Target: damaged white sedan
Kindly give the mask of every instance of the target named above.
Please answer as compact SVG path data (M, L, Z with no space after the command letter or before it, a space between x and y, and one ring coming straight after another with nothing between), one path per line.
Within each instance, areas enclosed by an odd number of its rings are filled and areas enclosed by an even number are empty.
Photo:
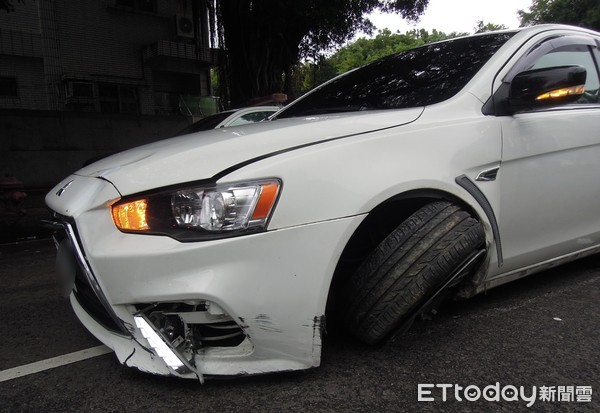
M599 33L568 26L540 26L533 28L484 34L436 43L388 57L329 81L282 110L271 121L174 138L127 151L88 166L59 183L45 198L55 215L59 281L81 322L101 341L113 349L122 363L151 373L189 378L296 370L319 366L326 313L330 323L342 323L356 336L367 343L377 343L408 327L413 319L434 307L443 297L467 297L517 278L600 250L599 189L600 166Z

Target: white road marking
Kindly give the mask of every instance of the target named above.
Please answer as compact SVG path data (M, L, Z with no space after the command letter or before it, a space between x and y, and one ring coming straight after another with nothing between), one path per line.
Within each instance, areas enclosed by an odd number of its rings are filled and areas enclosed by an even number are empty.
M111 349L103 345L91 348L40 361L1 371L0 372L0 382L6 381L51 369L91 358L112 352L112 349Z

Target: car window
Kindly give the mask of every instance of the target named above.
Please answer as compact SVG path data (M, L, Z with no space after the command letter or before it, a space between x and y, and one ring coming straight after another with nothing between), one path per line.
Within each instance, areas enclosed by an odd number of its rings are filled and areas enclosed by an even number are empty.
M407 108L433 104L446 100L458 93L503 44L516 33L504 32L465 38L459 38L432 44L409 50L383 58L353 71L319 87L305 97L290 105L276 117L280 118L352 111Z
M240 117L227 125L228 126L236 126L251 123L259 122L264 120L275 112L273 111L262 111L260 112L255 112L246 114Z
M552 50L535 61L529 69L538 69L561 66L574 65L578 65L584 67L587 72L585 88L585 93L576 103L599 103L599 95L600 83L596 66L589 46L585 45L569 45L561 47Z

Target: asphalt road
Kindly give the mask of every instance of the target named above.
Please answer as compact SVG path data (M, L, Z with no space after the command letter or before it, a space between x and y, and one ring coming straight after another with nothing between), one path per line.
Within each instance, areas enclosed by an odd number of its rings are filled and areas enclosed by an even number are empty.
M499 288L464 302L447 305L433 321L421 321L398 340L378 347L365 346L340 332L330 331L325 340L322 367L303 372L209 381L203 386L195 381L151 376L120 365L111 353L0 383L0 412L134 411L223 412L233 411L274 412L361 412L445 411L450 412L479 411L600 411L600 256L594 256ZM78 323L67 301L58 297L54 288L54 248L49 240L0 246L0 307L2 339L0 343L0 372L30 363L93 347L100 344ZM538 397L542 386L552 387L563 395L592 386L591 402L545 402L536 397L530 410L526 407L527 401L486 401L483 397L469 402L459 390L460 401L455 397L456 385L478 387L497 386L498 391L490 390L489 397L503 394L510 399L510 386L523 387L525 396L530 397L535 386ZM442 387L422 388L422 397L433 397L435 401L418 401L419 384L450 384L446 402L442 401Z

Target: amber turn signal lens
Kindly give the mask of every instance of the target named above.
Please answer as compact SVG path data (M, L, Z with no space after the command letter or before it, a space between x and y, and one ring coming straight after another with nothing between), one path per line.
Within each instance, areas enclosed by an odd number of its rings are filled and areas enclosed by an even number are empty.
M279 189L279 183L268 183L261 185L261 192L256 206L253 212L251 220L255 220L264 219L268 217L277 197Z
M112 214L115 224L120 230L131 231L146 231L150 229L147 223L146 216L146 212L148 204L146 199L143 199L116 205L112 207Z
M556 99L565 97L570 96L582 95L585 91L585 86L583 85L576 86L570 87L553 90L538 96L536 99L537 101L546 100Z

